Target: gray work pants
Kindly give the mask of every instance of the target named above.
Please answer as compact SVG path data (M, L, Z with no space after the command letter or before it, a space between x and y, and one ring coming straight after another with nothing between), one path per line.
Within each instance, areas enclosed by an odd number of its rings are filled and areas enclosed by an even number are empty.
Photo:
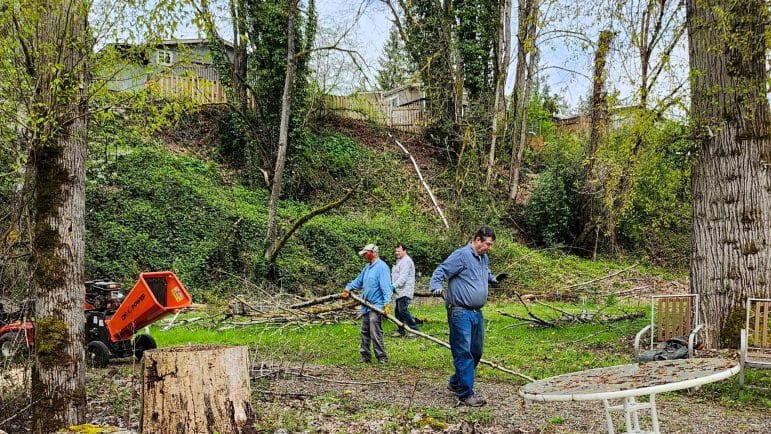
M372 344L376 358L382 361L388 358L385 351L382 327L382 319L381 315L373 311L362 315L361 336L361 347L360 351L362 360L368 361L371 359L370 346L370 342Z

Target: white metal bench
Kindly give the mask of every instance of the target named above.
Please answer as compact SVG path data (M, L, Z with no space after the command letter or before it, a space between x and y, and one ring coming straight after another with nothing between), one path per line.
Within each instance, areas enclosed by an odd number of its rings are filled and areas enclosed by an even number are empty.
M693 358L696 344L696 336L703 326L699 321L699 294L679 294L677 295L660 295L651 297L651 324L645 327L636 334L634 342L634 356L636 361L640 355L642 337L646 334L650 334L648 349L654 349L657 345L675 337L688 336L688 356Z
M771 325L769 319L771 308L771 299L748 298L746 304L746 313L745 328L741 329L740 350L740 359L739 388L744 387L744 367L767 369L771 368Z

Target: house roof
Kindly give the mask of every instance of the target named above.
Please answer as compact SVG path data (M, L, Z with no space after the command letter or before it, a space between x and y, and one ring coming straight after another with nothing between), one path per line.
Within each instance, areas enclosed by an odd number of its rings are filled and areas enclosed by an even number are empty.
M179 39L171 39L163 40L156 45L170 46L181 45L203 45L208 44L208 39L204 38L181 38ZM223 39L223 44L230 48L233 48L233 45L230 41Z
M392 89L383 91L382 93L383 97L388 97L393 95L403 90L411 88L422 88L422 83L410 83Z

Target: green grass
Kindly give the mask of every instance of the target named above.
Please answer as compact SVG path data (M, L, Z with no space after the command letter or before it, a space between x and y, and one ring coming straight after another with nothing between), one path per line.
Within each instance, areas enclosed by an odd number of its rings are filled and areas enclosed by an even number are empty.
M485 308L486 332L484 357L535 378L541 378L582 369L613 365L630 361L631 349L628 345L632 336L646 323L645 319L618 322L610 326L599 324L584 324L553 329L534 329L524 326L512 326L520 321L498 314L498 310L525 317L527 313L521 305L494 301ZM275 326L253 325L218 331L196 323L153 334L161 347L194 344L210 344L245 345L257 350L260 358L293 362L308 362L323 365L345 365L356 367L359 357L359 322L348 321L343 323ZM386 337L386 348L393 363L407 369L423 369L450 372L452 367L449 351L445 348L421 338L394 340ZM445 341L449 340L443 304L415 304L411 308L414 315L428 321L421 325L422 331ZM510 375L482 366L479 376L506 380ZM534 312L543 318L553 314L539 306ZM383 328L386 336L395 330L394 324L386 323ZM189 317L200 317L200 314L188 314ZM581 308L572 307L577 313ZM563 308L572 309L563 304Z
M540 379L565 373L632 362L632 340L636 332L650 321L646 317L609 324L583 324L567 325L554 329L537 329L517 324L519 320L501 315L498 311L525 317L527 311L519 304L496 299L485 307L486 331L484 357L536 379ZM275 365L296 364L333 366L349 372L352 378L371 377L373 368L359 363L359 322L352 319L338 323L276 326L254 325L219 331L212 330L202 321L162 332L156 329L153 334L161 347L194 344L248 345L256 353L256 360ZM494 408L467 409L454 407L414 406L408 410L402 405L375 402L363 403L351 398L351 391L330 391L303 401L288 401L289 407L273 405L257 406L257 426L258 432L271 432L282 428L292 432L314 432L321 420L347 433L340 423L348 427L364 424L377 431L399 433L429 428L441 431L459 422L478 428L496 425ZM402 376L427 376L440 379L450 375L453 370L450 352L445 348L421 338L397 339L386 337L386 347L390 360L387 373L398 371ZM771 389L746 388L739 392L736 378L704 386L694 396L685 391L666 393L667 401L673 406L688 406L694 399L721 406L728 412L765 411L771 407ZM444 308L436 299L421 300L410 308L415 316L426 321L421 326L422 331L446 341L448 334ZM505 382L524 384L524 380L480 364L476 377L486 383ZM771 371L746 370L747 383L758 386L771 386ZM604 313L645 312L649 305L643 304L623 304L607 308ZM588 304L550 303L570 312L596 311L597 306ZM566 418L555 414L542 427L547 432L564 429ZM542 317L554 317L554 313L541 306L530 305L533 312ZM270 378L252 384L257 390L270 388ZM394 324L384 323L385 336L396 330ZM201 317L201 313L188 313L186 317Z
M635 333L649 322L648 318L621 321L610 324L579 324L562 326L556 329L536 328L516 324L521 321L501 315L498 311L526 317L526 311L520 304L494 300L485 307L486 332L484 358L537 379L579 370L631 363L632 351L631 343ZM159 331L160 322L153 326L153 334L160 347L201 344L245 345L258 352L260 360L342 366L359 369L359 321L349 320L342 323L274 326L256 325L219 330L214 329L203 321L186 326L175 327L167 331ZM453 368L449 350L422 338L396 339L386 337L386 348L392 364L408 370L425 370L450 374ZM736 381L726 381L703 386L705 396L717 397L727 406L755 405L771 409L771 370L747 369L745 373L746 383L753 386L740 391ZM433 302L411 305L414 316L427 321L421 325L421 330L446 342L449 337L443 305ZM499 381L511 380L510 375L480 364L479 377ZM647 305L622 305L604 311L609 314L625 312L646 311ZM579 312L585 308L592 313L597 308L563 303L551 303L572 312ZM536 315L546 318L555 316L545 308L536 306L531 308ZM395 331L395 325L384 322L384 332L386 336ZM180 318L202 317L201 313L189 313Z

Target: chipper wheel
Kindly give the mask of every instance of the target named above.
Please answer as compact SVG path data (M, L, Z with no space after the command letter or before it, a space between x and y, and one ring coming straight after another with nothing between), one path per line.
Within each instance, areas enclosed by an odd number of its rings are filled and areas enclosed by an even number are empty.
M157 344L152 336L146 334L142 334L135 337L133 345L134 349L134 357L140 362L142 358L145 351L157 348Z
M92 341L87 344L86 355L88 365L97 368L102 368L107 366L110 358L110 353L108 347L102 341Z
M0 362L7 361L18 361L30 355L32 349L27 346L26 338L23 332L10 332L0 336Z

